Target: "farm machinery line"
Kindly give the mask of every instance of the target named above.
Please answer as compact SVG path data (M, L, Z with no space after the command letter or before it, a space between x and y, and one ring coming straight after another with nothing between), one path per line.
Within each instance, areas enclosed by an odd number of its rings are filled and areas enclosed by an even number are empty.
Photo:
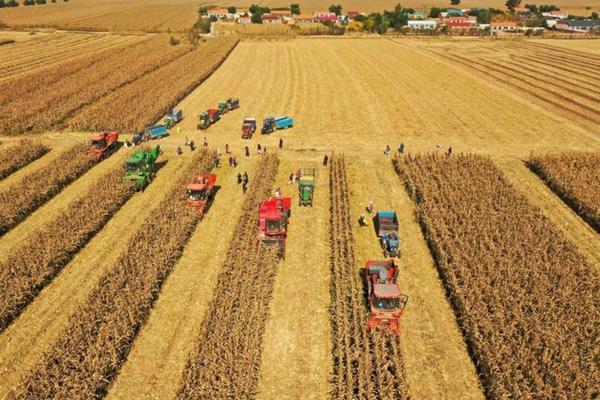
M198 122L197 128L201 130L205 130L215 123L220 120L223 115L240 107L239 99L235 98L230 98L225 101L222 101L218 103L217 107L212 107L205 111L200 113L198 116L199 124Z

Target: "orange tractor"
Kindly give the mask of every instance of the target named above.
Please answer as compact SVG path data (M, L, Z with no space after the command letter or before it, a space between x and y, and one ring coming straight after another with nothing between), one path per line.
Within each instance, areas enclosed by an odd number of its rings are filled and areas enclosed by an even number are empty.
M199 216L201 219L209 207L213 200L216 188L215 185L217 177L215 174L209 173L203 173L194 177L193 181L186 186L188 198L186 205L187 208L194 209Z
M402 294L397 283L398 269L393 259L378 261L367 261L365 265L365 278L367 289L367 302L370 311L367 318L367 328L368 330L378 327L382 327L390 330L398 334L400 333L400 318L408 300L408 296Z
M287 232L287 228L291 212L291 205L292 201L291 197L274 197L265 201L260 204L258 216L258 239L267 246L276 246L277 248L279 257L283 258L285 254Z
M118 144L119 132L101 132L92 136L89 141L91 146L87 153L94 157L98 162L108 157L118 149Z

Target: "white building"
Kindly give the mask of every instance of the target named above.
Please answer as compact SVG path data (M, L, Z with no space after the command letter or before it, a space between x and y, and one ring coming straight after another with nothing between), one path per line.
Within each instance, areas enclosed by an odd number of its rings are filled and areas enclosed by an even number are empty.
M418 30L421 29L436 29L437 24L435 20L409 20L408 22L408 26L409 28Z

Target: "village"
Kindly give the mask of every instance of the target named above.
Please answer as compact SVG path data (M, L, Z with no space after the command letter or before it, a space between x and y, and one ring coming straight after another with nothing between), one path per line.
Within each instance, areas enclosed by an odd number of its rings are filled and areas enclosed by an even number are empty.
M225 8L204 7L200 9L201 19L210 23L259 24L276 24L287 25L297 28L304 26L319 24L332 28L338 28L335 34L342 34L346 32L368 32L381 34L393 30L407 33L411 32L452 34L490 35L494 36L508 34L542 35L545 30L573 34L600 34L600 20L596 12L592 12L586 17L571 15L554 6L518 5L507 1L507 5L499 9L485 8L441 8L433 7L425 11L421 11L410 8L403 8L399 5L392 11L368 14L357 10L350 10L344 13L341 5L332 5L326 10L316 10L309 13L302 13L298 4L293 4L289 7L271 8L253 5L249 8L239 8L232 6Z

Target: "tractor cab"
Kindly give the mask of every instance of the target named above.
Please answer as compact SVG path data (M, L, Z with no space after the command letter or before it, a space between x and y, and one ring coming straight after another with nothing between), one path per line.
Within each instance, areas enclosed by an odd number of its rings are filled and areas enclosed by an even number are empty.
M107 157L111 154L117 149L118 145L118 140L119 136L118 132L101 132L97 134L92 136L89 141L90 145L89 154L93 156L98 160L102 160L102 159Z
M253 134L256 130L256 118L245 118L243 122L242 129L242 139L251 139L251 138Z
M377 327L381 327L400 333L400 318L406 305L408 298L406 295L402 294L397 283L398 269L393 259L380 261L367 261L365 265L365 278L367 289L367 299L369 310L367 321L367 328L370 329Z
M301 168L299 172L299 206L312 206L313 200L313 193L316 185L315 180L315 168Z
M263 122L263 126L261 132L264 134L268 134L274 132L276 129L276 125L275 118L271 116L265 118Z
M287 228L290 216L292 199L289 197L274 197L261 203L259 208L258 233L258 238L264 244L268 246L277 246L280 257L283 257L285 253L285 246L287 234Z
M217 175L209 173L204 173L194 177L193 181L186 186L187 196L188 196L187 207L194 209L199 216L202 218L207 208L213 200Z
M226 100L227 106L227 107L229 111L239 108L240 104L239 99L237 98L230 98Z

